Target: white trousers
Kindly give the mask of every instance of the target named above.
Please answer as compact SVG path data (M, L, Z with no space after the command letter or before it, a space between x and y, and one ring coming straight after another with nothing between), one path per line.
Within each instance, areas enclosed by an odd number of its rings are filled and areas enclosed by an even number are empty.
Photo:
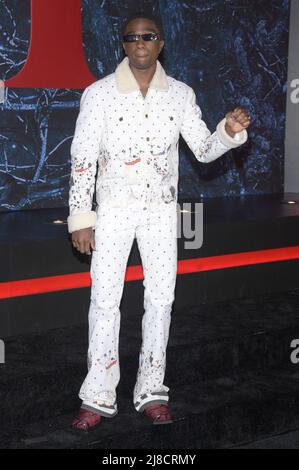
M133 395L133 403L136 410L141 413L147 405L155 403L167 403L169 388L163 383L166 369L166 354L177 273L177 205L175 201L168 204L163 202L157 208L139 207L118 208L99 205L95 237L96 249L92 254L90 275L92 282L89 315L88 373L79 392L83 408L89 409L107 417L113 417L118 411L117 407L116 390L120 377L119 354L120 304L123 292L124 280L128 259L134 239L136 236L144 273L144 312L142 320L142 342L139 358L139 365Z

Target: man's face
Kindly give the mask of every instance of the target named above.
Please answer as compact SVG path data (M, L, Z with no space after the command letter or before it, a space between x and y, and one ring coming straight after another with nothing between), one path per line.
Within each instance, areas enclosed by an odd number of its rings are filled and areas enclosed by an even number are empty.
M138 41L129 43L127 42L122 44L129 59L129 63L135 67L141 69L146 69L155 63L164 45L164 40L148 41L144 41L141 37ZM156 25L150 20L139 18L131 21L126 28L124 34L132 34L155 33L159 35L159 31Z

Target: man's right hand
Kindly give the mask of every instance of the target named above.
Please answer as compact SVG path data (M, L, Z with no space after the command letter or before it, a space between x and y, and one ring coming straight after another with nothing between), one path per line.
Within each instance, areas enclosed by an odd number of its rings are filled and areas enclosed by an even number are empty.
M95 237L93 229L91 227L72 232L72 237L71 235L73 245L77 250L83 254L86 254L91 255L91 249L94 250L96 249L95 244Z

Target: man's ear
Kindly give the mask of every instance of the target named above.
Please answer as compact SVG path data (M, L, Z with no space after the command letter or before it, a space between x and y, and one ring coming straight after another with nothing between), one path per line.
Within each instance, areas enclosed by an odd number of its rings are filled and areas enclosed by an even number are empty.
M164 40L160 40L160 52L161 52L164 46Z

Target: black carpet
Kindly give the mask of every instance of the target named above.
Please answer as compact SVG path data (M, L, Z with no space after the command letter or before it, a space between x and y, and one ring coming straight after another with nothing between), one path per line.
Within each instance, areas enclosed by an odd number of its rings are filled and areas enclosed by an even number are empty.
M287 432L299 429L299 366L291 363L291 341L299 336L299 289L284 293L263 295L257 297L202 304L186 311L174 311L167 354L166 384L170 387L170 408L175 419L174 424L156 427L149 425L144 416L137 413L133 406L132 397L138 363L138 357L141 339L141 316L123 314L120 337L120 354L121 380L117 390L119 414L114 419L104 419L100 426L88 434L73 430L69 425L80 404L77 394L86 372L87 326L82 325L48 331L44 333L6 338L6 364L0 367L0 413L1 419L0 448L28 448L153 449L224 448L248 446L270 445L269 438L284 433L284 445L287 446Z

